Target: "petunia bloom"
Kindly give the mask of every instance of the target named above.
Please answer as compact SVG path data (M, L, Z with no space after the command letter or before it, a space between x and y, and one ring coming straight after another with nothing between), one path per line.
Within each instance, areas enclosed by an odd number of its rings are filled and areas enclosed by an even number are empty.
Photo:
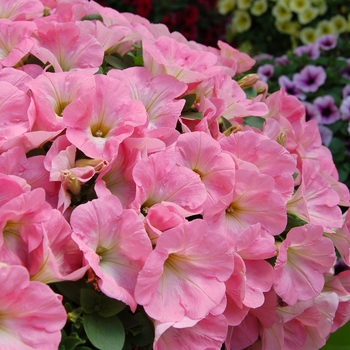
M30 281L28 272L24 267L20 266L8 265L0 263L0 282L1 286L0 301L0 349L9 349L57 350L61 337L61 330L65 324L67 317L66 312L61 302L62 296L55 294L50 287L40 282L34 281Z
M286 238L279 247L279 251L274 270L274 288L276 292L287 304L292 305L299 300L307 301L317 296L322 290L324 283L324 275L333 265L335 258L335 253L333 244L331 240L323 236L323 230L321 226L308 224L304 226L292 228L288 233Z
M118 150L120 143L134 132L134 128L138 126L145 126L147 122L147 115L144 107L141 101L131 99L129 88L119 80L99 74L95 76L96 89L90 94L86 94L69 104L66 108L63 116L63 120L67 128L66 134L69 141L82 151L87 156L93 158L101 158L109 161L114 157Z
M137 213L130 209L123 209L119 200L114 195L109 195L78 206L73 212L71 218L71 225L73 229L72 237L83 252L87 264L91 267L98 279L98 285L101 291L108 296L122 301L128 305L134 312L137 306L134 296L134 291L138 272L142 269L146 259L152 250L151 243L140 219Z
M206 222L200 219L183 223L162 233L158 238L156 246L147 259L143 268L139 273L135 290L135 297L138 304L142 305L149 316L160 322L180 322L186 317L192 320L199 320L205 317L218 306L222 303L225 293L225 282L233 272L233 258L226 241L219 233L209 232Z
M298 88L305 92L316 92L320 86L324 84L327 76L323 66L306 65L299 73L294 74L293 80Z
M323 124L332 124L338 120L340 119L340 115L338 107L336 105L333 97L329 95L324 95L326 96L321 96L317 97L314 101L314 104L319 111L321 116L320 123Z

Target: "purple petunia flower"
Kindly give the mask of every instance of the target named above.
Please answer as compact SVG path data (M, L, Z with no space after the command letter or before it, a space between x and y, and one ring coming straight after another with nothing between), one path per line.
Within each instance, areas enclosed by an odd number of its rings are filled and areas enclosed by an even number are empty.
M350 121L350 96L347 96L346 98L342 100L339 110L340 110L340 115L342 120Z
M293 79L297 87L301 90L305 92L316 92L320 86L324 84L327 76L325 70L320 66L307 65L298 73L294 74Z
M278 82L280 87L284 88L287 94L295 96L300 99L303 100L304 100L306 96L298 89L295 83L286 76L283 75L278 78Z
M328 147L329 146L331 142L333 137L333 133L329 128L325 126L320 124L318 127L321 136L322 142L323 144Z
M328 34L322 36L316 40L316 44L322 49L326 51L330 50L336 47L337 43L337 36L332 34Z
M315 60L316 59L320 56L320 52L319 47L317 44L308 44L306 45L297 47L293 52L295 55L300 57L304 54L306 53L308 58Z
M350 96L350 85L348 84L344 86L342 90L342 95L343 99L344 99L349 96Z
M319 123L321 122L321 115L319 110L314 104L307 102L303 102L303 104L305 108L305 115L306 121L312 120L316 120L318 124Z
M350 59L346 59L347 65L346 67L341 69L342 78L343 77L347 79L350 79ZM339 59L343 59L345 58L341 58Z
M289 60L287 55L283 55L279 57L276 57L275 60L275 64L278 66L286 66L290 64L290 60Z
M321 119L320 123L323 124L331 124L335 122L340 119L340 115L339 110L334 101L333 97L329 95L324 95L326 96L318 97L314 100L314 104L318 109L320 113L321 117Z
M254 57L254 58L256 61L258 63L264 60L273 60L274 58L275 57L271 55L266 53L261 53L263 54L260 54Z
M257 71L257 73L259 77L259 79L265 82L267 81L273 76L274 72L274 66L270 64L267 64L260 66Z

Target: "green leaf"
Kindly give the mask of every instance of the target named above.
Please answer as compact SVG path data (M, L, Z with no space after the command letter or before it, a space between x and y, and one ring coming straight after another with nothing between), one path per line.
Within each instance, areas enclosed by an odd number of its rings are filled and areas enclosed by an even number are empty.
M87 15L81 18L81 21L90 20L97 20L103 22L103 19L101 15L99 14L91 14Z
M303 226L308 223L305 221L293 214L287 213L287 224L286 228L284 232L289 232L290 230L291 229L295 227Z
M72 336L71 334L71 336L64 338L61 342L59 348L59 350L71 350L75 349L77 345L84 344L85 342L85 341L76 336Z
M226 118L222 117L221 116L222 123L223 121L224 130L228 130L232 125Z
M109 317L117 314L123 310L126 306L127 305L118 300L110 298L104 295L101 295L101 306L99 311L98 312L101 316L105 317Z
M115 315L122 311L127 305L122 302L112 298L110 298L103 294L97 292L93 290L85 289L81 290L80 298L80 302L84 312L89 314L94 312L98 312L101 316L106 317L110 317Z
M349 322L335 332L331 334L326 344L322 349L323 350L348 350L350 349L349 340L350 326L350 322Z
M262 130L265 122L265 119L261 117L256 117L250 116L252 117L244 117L243 120L243 124L258 128L260 130Z
M69 281L55 283L55 285L58 289L62 295L76 303L79 304L80 300L80 292L81 288L88 287L84 279L77 281L73 282Z
M182 97L181 98L181 99L185 99L185 104L182 110L182 112L185 112L189 110L193 105L196 99L196 94L189 94Z
M203 118L203 113L201 112L187 112L183 114L182 113L181 117L189 119L202 120Z
M257 96L257 89L253 88L254 87L250 87L248 88L247 88L243 91L245 92L248 99L251 98L253 98Z
M113 68L121 70L128 68L128 67L124 61L122 59L112 55L106 55L104 59L106 63L113 67Z
M96 313L90 314L84 314L84 328L90 342L96 347L101 350L122 350L124 345L125 339L125 331L123 325L119 319L117 315L110 317L106 318L101 316Z
M135 345L140 346L145 346L153 343L154 337L154 326L152 322L144 313L140 312L139 312L134 315L134 317L140 324L140 329L138 333L130 338L132 343Z
M80 292L80 303L82 308L85 313L90 314L96 311L100 311L101 300L100 296L96 291L83 288Z

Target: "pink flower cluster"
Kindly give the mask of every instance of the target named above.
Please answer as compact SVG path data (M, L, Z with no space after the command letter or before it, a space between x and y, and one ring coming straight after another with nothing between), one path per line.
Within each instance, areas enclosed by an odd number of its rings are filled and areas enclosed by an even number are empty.
M224 342L228 349L316 349L324 345L329 335L350 320L350 270L335 274L336 252L350 266L350 215L346 210L350 198L348 189L340 182L329 151L322 145L316 121L305 121L305 109L296 97L287 95L283 90L268 95L266 84L248 75L237 82L232 77L251 68L255 61L220 41L217 49L188 41L179 33L172 33L163 25L150 23L141 17L102 7L93 1L35 0L0 0L0 159L0 277L2 288L0 295L0 349L56 349L67 317L59 296L44 284L82 278L88 269L94 273L101 292L128 305L133 312L140 304L155 324L154 349L220 349ZM142 42L143 64L120 70L111 68L107 74L99 74L106 64L104 58L132 56ZM247 97L245 87L253 87L257 94L252 98ZM252 118L263 122L261 129L248 123ZM82 20L85 16L98 14L102 20Z

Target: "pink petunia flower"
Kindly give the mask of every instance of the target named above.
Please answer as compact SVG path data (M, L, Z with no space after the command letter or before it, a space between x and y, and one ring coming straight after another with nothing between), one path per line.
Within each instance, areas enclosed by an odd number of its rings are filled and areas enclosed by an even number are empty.
M185 222L164 232L159 236L156 246L147 259L145 264L138 277L135 292L135 298L138 304L142 305L149 316L160 322L180 322L186 317L192 320L199 320L205 317L221 303L225 295L225 282L233 272L233 257L225 240L220 234L209 232L206 222L202 220L195 220L190 222Z
M141 101L131 99L129 88L120 81L113 78L102 75L95 75L96 90L90 94L82 96L67 106L63 118L63 120L67 128L66 134L69 141L82 151L87 156L93 158L101 158L109 161L115 156L122 141L133 133L135 127L147 125L147 115L144 107Z
M23 134L29 130L30 124L28 117L28 110L30 102L29 96L8 82L3 81L1 82L0 97L0 146L2 146L6 141Z
M229 155L223 152L218 142L209 135L203 132L193 132L180 135L174 148L176 158L178 164L186 167L192 170L199 175L201 180L205 186L208 195L204 207L210 210L211 206L219 201L221 197L231 192L234 186L235 164Z
M321 292L324 285L324 275L333 265L335 258L334 247L331 240L323 236L323 230L321 226L308 224L304 226L292 228L287 235L287 237L280 246L278 256L275 264L274 275L274 288L276 292L287 304L292 305L299 300L307 301L315 297Z
M200 51L194 50L185 44L179 42L169 37L161 36L153 44L147 40L143 41L143 53L144 65L153 75L166 74L172 75L180 81L197 85L202 81L217 74L222 68L215 66L217 59L215 55L209 52Z
M45 72L27 84L27 86L30 90L30 94L35 107L31 112L34 123L32 130L41 130L54 131L63 130L65 126L63 119L65 108L72 102L85 94L92 93L95 87L94 79L91 75L83 71L75 71L73 72L63 72L53 73Z
M0 18L7 18L15 21L24 20L28 20L32 19L36 17L42 16L44 8L43 3L39 0L2 0L0 4Z
M229 195L222 197L220 202L211 209L213 210L204 213L204 219L207 220L212 230L219 230L225 233L229 239L235 241L238 235L251 225L258 223L272 235L280 234L285 229L287 221L286 208L283 200L280 195L274 192L274 181L271 176L262 174L254 170L236 169L235 188Z
M177 165L173 152L165 150L151 155L147 158L141 159L135 166L133 170L133 178L136 184L136 194L135 199L130 206L136 210L141 210L142 214L147 214L148 209L154 204L164 202L171 203L189 215L201 213L203 204L207 197L207 193L204 185L200 179L199 175L184 166Z
M14 22L10 20L0 18L0 67L13 67L17 65L21 65L21 60L26 57L29 53L33 45L33 41L30 38L32 34L36 31L37 27L33 22L17 21Z
M142 67L134 67L124 70L113 70L109 71L108 75L121 81L128 85L130 89L132 98L139 100L143 103L149 117L148 129L153 129L161 127L175 128L185 102L185 100L178 99L187 89L187 85L168 75L163 74L152 77L151 73L146 69Z
M72 237L77 243L84 254L85 259L87 263L92 269L98 278L98 285L101 291L108 296L122 301L128 305L134 312L137 306L134 296L134 291L138 274L143 267L146 260L152 249L150 241L141 221L136 212L130 209L123 210L119 200L114 195L109 195L78 206L72 213L70 222L73 229Z
M66 23L49 22L38 25L38 33L39 39L34 41L34 45L30 52L44 63L48 62L54 68L55 72L59 72L80 69L87 69L91 74L97 71L103 60L103 50L101 46L95 38L88 34L82 35L78 26L74 23Z
M61 330L65 324L67 317L66 312L61 302L62 296L55 294L50 287L40 282L34 281L30 281L28 273L24 267L20 266L11 266L0 263L0 282L1 286L0 301L0 312L1 316L0 325L0 348L10 350L20 349L55 350L58 348L61 338Z
M224 150L233 157L239 169L255 170L263 174L272 176L275 182L275 192L281 195L286 202L291 196L294 190L294 182L292 177L296 169L296 164L295 160L287 150L278 143L265 136L249 130L243 132L234 133L227 137L220 140L219 143Z
M210 314L191 327L182 327L179 325L170 326L166 324L155 322L155 333L156 331L155 340L153 346L153 350L159 350L188 349L194 350L213 349L219 349L225 340L227 332L227 321L223 315L218 315L214 316Z

